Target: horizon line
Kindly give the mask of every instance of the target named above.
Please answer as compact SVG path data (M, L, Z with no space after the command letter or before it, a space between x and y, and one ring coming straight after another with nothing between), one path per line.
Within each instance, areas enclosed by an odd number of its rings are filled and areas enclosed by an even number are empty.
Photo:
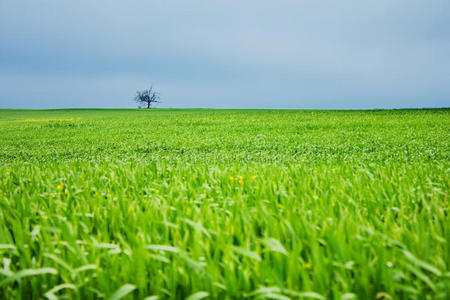
M163 108L156 107L152 108L111 107L109 108L94 107L90 108L86 107L76 108L13 108L0 108L0 110L18 110L43 111L66 110L140 110L144 111L157 110L306 110L313 111L311 110L320 111L373 111L382 110L386 111L393 110L441 110L450 109L450 105L446 107L412 107L390 108L212 108L206 107L184 108L171 107Z

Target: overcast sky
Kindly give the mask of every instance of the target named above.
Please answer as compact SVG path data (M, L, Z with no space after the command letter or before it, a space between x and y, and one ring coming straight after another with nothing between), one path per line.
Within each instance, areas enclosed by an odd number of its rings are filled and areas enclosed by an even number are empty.
M131 0L127 1L99 0L0 0L0 108L132 107L136 106L132 99L137 89L142 89L153 83L162 96L160 107L274 108L365 108L450 107L450 0L172 0Z

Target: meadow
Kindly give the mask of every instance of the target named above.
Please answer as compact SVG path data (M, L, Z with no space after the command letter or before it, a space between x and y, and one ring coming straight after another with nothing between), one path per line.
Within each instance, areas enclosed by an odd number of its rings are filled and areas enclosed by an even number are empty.
M292 110L112 109L108 110L0 110L0 299L282 299L450 299L450 228L448 202L450 162L450 109L348 111Z

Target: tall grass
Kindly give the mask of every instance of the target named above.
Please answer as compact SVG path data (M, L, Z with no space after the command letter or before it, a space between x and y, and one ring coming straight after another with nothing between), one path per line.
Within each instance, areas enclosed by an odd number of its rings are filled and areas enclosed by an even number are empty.
M0 298L9 299L67 298L80 299L110 299L155 297L177 299L229 298L243 299L448 299L450 290L450 238L448 210L449 172L448 138L450 117L449 110L348 112L330 111L230 111L191 110L116 111L0 111L0 280Z

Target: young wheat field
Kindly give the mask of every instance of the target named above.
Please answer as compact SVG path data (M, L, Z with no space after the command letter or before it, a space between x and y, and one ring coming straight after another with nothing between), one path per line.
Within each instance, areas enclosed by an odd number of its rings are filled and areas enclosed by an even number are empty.
M0 110L0 299L319 299L450 299L450 229L448 200L450 161L450 110L337 111L285 110L178 110L163 109L117 110Z

